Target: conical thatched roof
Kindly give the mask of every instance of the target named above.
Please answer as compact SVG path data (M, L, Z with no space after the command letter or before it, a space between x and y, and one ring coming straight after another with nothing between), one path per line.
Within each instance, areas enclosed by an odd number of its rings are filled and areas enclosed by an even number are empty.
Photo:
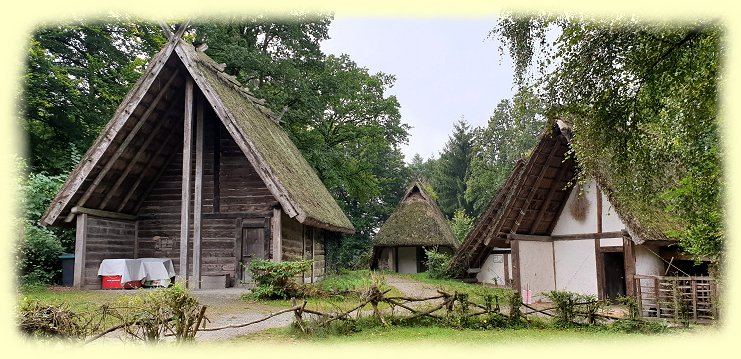
M457 247L457 242L447 221L433 200L425 190L423 185L419 181L415 181L409 188L396 209L380 229L374 239L374 246L378 247L387 246L445 246L453 248Z

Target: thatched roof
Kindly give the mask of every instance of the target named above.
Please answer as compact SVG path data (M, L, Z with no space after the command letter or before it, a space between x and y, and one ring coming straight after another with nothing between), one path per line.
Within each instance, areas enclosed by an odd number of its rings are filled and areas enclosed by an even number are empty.
M233 77L222 72L223 67L184 41L174 38L151 60L148 68L126 97L113 117L76 169L72 173L42 218L42 225L61 225L72 220L71 208L78 206L133 215L137 214L146 186L137 186L140 181L151 182L157 179L160 167L166 162L167 152L172 152L177 144L177 137L169 134L182 130L182 93L186 77L191 77L225 127L285 212L302 223L338 232L353 233L355 229L314 171L262 101L252 96ZM151 158L152 166L131 165L140 158ZM147 132L161 140L155 141L145 140ZM132 182L137 184L133 189L129 186Z
M440 210L419 181L416 181L408 188L399 205L380 229L373 241L375 247L393 246L444 246L455 248L457 244L449 224Z
M480 267L490 252L492 247L508 247L507 234L550 235L571 192L577 169L574 156L565 156L569 150L571 133L567 125L557 120L540 138L531 155L523 162L518 162L505 184L491 201L488 207L478 219L474 228L454 256L451 267L463 263L472 268ZM639 244L645 240L668 240L660 231L640 223L613 196L608 183L598 174L590 174L608 197L611 204L631 235L632 240Z

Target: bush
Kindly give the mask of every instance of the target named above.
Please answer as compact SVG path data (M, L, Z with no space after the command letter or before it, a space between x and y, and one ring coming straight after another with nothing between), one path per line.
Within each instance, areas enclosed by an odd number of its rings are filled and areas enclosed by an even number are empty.
M125 295L120 297L118 302L120 322L128 324L123 327L126 333L138 339L150 341L158 341L167 333L173 334L178 341L191 340L195 337L201 307L198 301L190 295L189 291L178 284L168 288L162 288L151 291L143 291L134 295Z
M306 287L296 282L293 278L310 269L312 262L309 260L277 262L272 262L262 259L253 259L249 265L249 269L252 273L252 277L255 282L255 288L249 296L259 299L285 299L293 297L304 297L306 293Z
M447 270L451 257L444 253L438 252L436 248L429 250L425 250L427 258L426 262L428 275L432 278L440 279L447 278L446 270Z
M34 225L27 220L23 222L23 235L16 249L16 257L17 269L21 286L24 287L42 285L49 285L53 283L58 279L61 272L59 256L62 254L62 246L56 235L49 230L35 225Z
M593 324L596 322L595 317L596 312L604 305L604 302L598 301L596 297L567 291L551 291L543 294L553 302L555 306L556 323L563 325L577 324L577 317L585 317L589 324Z

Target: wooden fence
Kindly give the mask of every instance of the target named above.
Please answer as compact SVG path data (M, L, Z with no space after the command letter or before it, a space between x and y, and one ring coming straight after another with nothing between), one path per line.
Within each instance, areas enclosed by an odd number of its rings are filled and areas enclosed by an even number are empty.
M634 281L639 312L644 317L664 318L702 322L712 321L718 319L717 300L717 284L714 278L705 276L699 277L678 277L647 275L634 275Z

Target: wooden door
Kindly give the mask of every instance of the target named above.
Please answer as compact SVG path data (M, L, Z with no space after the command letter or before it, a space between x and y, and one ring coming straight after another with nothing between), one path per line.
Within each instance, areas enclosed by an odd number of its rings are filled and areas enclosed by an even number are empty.
M242 268L241 273L241 282L246 284L252 282L252 274L249 269L249 265L252 260L258 258L263 259L267 259L266 252L266 242L267 234L265 228L261 226L262 227L243 227L242 232L240 266Z

